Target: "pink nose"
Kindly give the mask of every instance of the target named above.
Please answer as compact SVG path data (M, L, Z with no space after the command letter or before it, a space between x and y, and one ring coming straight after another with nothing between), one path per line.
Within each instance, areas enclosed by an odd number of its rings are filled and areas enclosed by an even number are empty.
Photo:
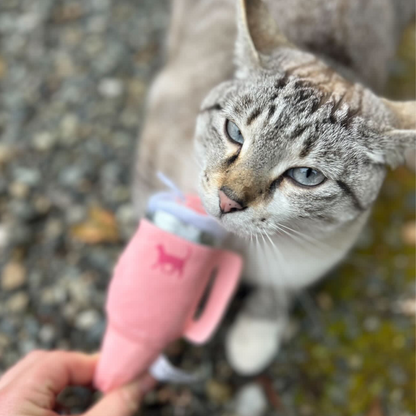
M240 204L232 199L226 195L224 191L220 190L219 192L220 208L222 213L228 213L240 210L244 209L243 208Z

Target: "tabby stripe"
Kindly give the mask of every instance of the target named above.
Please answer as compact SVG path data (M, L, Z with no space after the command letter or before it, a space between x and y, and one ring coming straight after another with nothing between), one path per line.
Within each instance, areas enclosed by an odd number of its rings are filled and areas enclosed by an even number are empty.
M273 104L269 107L267 117L267 121L269 121L275 112L276 108L276 105Z
M240 153L241 149L241 147L237 152L225 161L225 163L227 167L231 166L238 157Z
M364 209L361 204L354 192L352 190L345 182L337 180L339 181L335 181L344 193L345 194L350 197L352 201L354 206L357 210L361 211Z
M211 111L213 110L220 111L223 109L221 105L218 103L217 103L205 108L202 108L200 111L200 113Z
M303 126L297 126L293 132L292 135L292 139L294 139L302 135L303 133L308 127L307 125Z
M251 124L261 113L261 109L259 108L255 108L257 109L254 109L250 115L249 115L247 120L246 123L247 126Z
M285 72L281 78L276 81L275 86L276 89L280 89L284 87L287 84L288 80L288 76Z

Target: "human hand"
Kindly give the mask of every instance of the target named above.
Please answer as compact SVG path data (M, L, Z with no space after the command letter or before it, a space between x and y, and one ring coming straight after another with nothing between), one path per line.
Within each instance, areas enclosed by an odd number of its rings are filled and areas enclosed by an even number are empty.
M58 416L53 410L56 404L56 397L66 387L72 385L90 385L93 379L98 357L75 352L55 351L50 352L44 351L33 351L4 374L0 379L0 416ZM142 396L154 387L155 381L147 375L137 381L112 391L105 396L92 408L81 416L132 416L138 409Z

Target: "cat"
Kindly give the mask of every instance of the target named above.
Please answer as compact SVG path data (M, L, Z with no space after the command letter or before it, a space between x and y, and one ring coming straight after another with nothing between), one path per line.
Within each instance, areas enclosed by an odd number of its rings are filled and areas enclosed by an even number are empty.
M168 35L166 63L150 89L145 126L140 139L134 177L134 197L138 215L143 215L148 196L161 188L154 174L162 170L185 192L198 192L208 213L217 218L230 233L229 247L242 253L245 260L244 279L257 287L230 329L226 339L226 351L230 365L240 374L251 375L259 372L269 365L277 354L288 323L288 312L294 296L301 290L318 280L343 259L354 243L367 220L388 168L402 164L405 150L415 145L416 102L395 102L376 96L386 82L388 61L392 58L404 27L415 13L413 0L272 0L178 0L173 2L172 19Z
M178 274L179 278L181 278L183 274L183 270L187 261L190 257L191 253L189 249L187 255L183 258L177 257L167 253L163 245L160 244L156 247L158 251L158 258L152 268L159 268L164 271L170 274Z

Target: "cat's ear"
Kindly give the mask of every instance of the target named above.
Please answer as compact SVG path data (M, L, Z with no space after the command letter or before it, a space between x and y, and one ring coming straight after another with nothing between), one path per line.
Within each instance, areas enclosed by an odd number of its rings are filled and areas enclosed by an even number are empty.
M416 101L396 102L383 99L381 100L389 110L391 115L391 127L387 129L382 135L379 145L382 152L382 157L385 163L394 168L401 164L407 159L409 165L415 165L409 158L415 158L416 138ZM381 156L380 152L377 153Z
M262 0L237 0L237 19L238 33L235 50L236 62L238 69L238 75L243 76L250 72L258 70L267 67L267 61L269 56L279 48L294 48L280 30L270 13L267 7Z

